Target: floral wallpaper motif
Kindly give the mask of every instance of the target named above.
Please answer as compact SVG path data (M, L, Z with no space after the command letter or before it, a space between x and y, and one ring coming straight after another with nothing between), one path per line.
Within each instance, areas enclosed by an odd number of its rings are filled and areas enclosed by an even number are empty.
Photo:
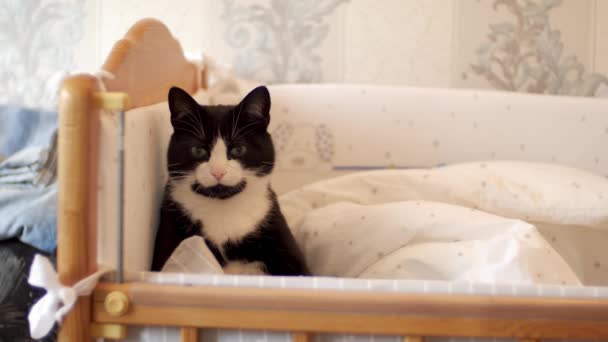
M35 107L48 104L55 94L47 92L46 84L59 70L69 70L72 66L74 51L83 34L85 1L33 0L0 0L0 69L0 103L8 102L26 105Z
M391 0L381 1L317 0L216 0L210 1L182 0L179 7L189 11L167 11L171 1L160 0L145 6L135 6L133 0L106 0L0 0L0 102L15 102L35 106L53 104L48 82L61 70L84 69L91 72L105 58L110 46L139 18L155 17L165 22L188 51L204 51L217 60L228 61L238 75L268 83L299 82L334 82L419 85L439 87L473 87L525 92L578 95L608 95L608 65L606 61L608 45L603 38L608 27L603 19L608 8L596 0L464 0L452 2L440 0ZM580 36L579 44L573 44L573 31ZM568 12L575 6L586 9L573 13ZM74 62L74 55L83 57ZM445 46L457 46L451 50Z
M262 80L269 83L286 82L316 82L322 80L321 57L319 51L319 47L328 34L330 25L326 20L327 16L331 14L342 4L349 0L311 0L293 1L271 0L268 5L254 4L243 4L234 0L224 2L223 20L226 20L226 41L228 45L238 51L233 64L238 74L248 78Z
M478 63L471 66L474 72L485 79L492 87L503 90L553 94L588 96L594 96L601 84L608 86L608 77L595 73L586 73L585 68L575 55L564 56L561 32L551 26L549 12L562 4L562 0L497 0L493 2L494 11L504 7L514 19L490 25L490 32L487 37L488 41L482 44L477 51Z

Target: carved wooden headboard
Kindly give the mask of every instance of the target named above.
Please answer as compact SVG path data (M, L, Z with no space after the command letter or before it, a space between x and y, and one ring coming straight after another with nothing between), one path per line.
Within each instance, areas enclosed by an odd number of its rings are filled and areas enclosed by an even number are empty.
M177 86L194 94L199 86L205 88L206 84L205 69L201 68L201 74L197 75L197 65L185 58L181 45L172 35L164 24L157 20L147 18L139 21L127 32L123 38L115 43L102 68L103 70L112 73L115 78L104 78L104 83L108 91L129 93L129 108L135 108L161 102L166 100L168 89L172 86Z

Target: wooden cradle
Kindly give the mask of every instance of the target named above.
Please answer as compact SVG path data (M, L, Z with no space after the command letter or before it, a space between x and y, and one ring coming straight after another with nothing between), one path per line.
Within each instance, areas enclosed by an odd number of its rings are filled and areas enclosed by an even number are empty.
M198 329L212 328L259 329L293 332L293 340L297 342L310 341L313 333L391 334L404 336L405 341L419 341L428 336L519 338L523 342L547 338L608 339L608 301L560 298L526 298L477 295L421 295L293 290L172 286L130 282L120 284L103 282L98 284L92 296L80 298L61 326L59 341L86 341L92 337L123 338L128 325L160 325L181 327L181 341L198 341ZM74 75L64 81L60 97L59 160L58 239L57 264L60 280L68 286L96 271L97 201L96 197L99 142L99 109L130 109L165 101L167 88L176 85L195 93L197 84L205 85L205 72L197 76L197 67L185 59L180 46L163 24L156 20L146 19L137 23L114 47L103 68L116 77L104 80L108 94L98 88L97 79L91 75Z

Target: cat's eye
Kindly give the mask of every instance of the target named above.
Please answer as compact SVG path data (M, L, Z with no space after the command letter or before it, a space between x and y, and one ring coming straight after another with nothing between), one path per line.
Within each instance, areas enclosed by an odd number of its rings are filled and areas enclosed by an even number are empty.
M233 147L230 151L230 155L234 157L239 157L243 156L246 152L246 146L242 145L240 145Z
M200 159L205 158L207 155L207 151L205 148L197 146L193 146L191 149L191 154L193 158Z

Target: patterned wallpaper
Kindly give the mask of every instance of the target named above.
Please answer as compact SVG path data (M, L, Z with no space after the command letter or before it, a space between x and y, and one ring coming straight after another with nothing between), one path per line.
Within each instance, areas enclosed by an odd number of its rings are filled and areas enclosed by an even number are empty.
M576 8L573 2L561 0L539 0L534 2L515 0L493 0L492 11L501 15L487 26L484 39L479 42L475 52L476 60L470 64L469 73L481 78L490 87L504 90L556 94L590 96L597 95L600 87L608 87L608 73L594 72L594 60L600 56L590 56L588 51L593 51L600 40L593 41L595 28L590 25L596 18L594 1L576 1ZM573 10L567 15L563 16L563 10Z
M60 70L93 70L101 64L113 45L137 19L154 16L166 23L188 52L209 54L222 63L233 67L239 75L269 83L292 82L344 82L466 88L486 88L512 91L608 97L608 41L600 39L608 33L608 22L600 19L608 15L608 5L599 0L385 0L381 2L361 0L312 0L292 1L270 0L153 0L145 2L128 0L0 0L0 88L0 102L16 102L34 106L51 106L55 94L52 90Z
M225 2L222 17L225 21L225 42L237 52L232 63L239 74L252 79L263 79L269 82L318 82L323 80L323 72L321 64L322 56L319 51L321 43L326 39L331 25L326 18L347 0L297 1L272 0L266 4L252 4L233 0Z
M58 70L68 70L74 67L74 54L77 44L83 37L84 17L84 7L85 1L37 0L0 0L0 43L2 47L0 51L0 102L22 103L30 106L47 105L52 99L52 93L47 91L48 83L52 81Z
M557 94L571 94L587 96L595 95L600 85L608 85L608 77L597 73L588 73L584 65L575 54L565 55L560 30L553 28L550 18L550 12L562 4L562 0L544 0L536 2L523 2L516 0L495 0L493 4L494 11L503 7L510 16L505 20L491 24L486 39L476 51L478 58L477 62L471 65L473 72L487 81L492 87L502 90Z

